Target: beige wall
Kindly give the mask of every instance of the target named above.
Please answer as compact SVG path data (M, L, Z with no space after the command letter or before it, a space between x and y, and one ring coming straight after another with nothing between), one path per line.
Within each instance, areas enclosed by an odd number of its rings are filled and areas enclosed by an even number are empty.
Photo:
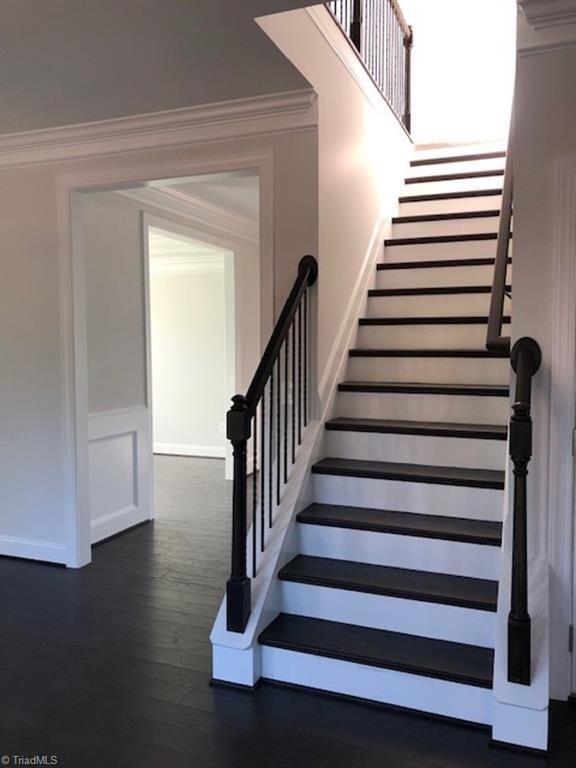
M221 269L209 272L189 271L173 274L156 274L153 270L150 277L152 378L154 445L165 449L189 454L223 457L226 444L224 431L225 415L229 406L226 349L226 289L223 263Z
M70 442L72 412L66 409L72 393L68 376L73 358L72 340L65 335L71 310L70 286L60 281L61 274L66 274L68 232L63 228L66 221L58 204L59 179L71 175L93 184L95 175L108 173L133 179L134 169L147 168L158 179L175 173L175 167L201 161L205 166L222 158L267 153L274 157L274 196L264 203L273 206L275 232L272 250L265 256L274 266L274 297L276 310L290 289L301 254L317 252L317 141L314 129L300 132L193 145L173 149L128 153L116 156L0 170L0 314L0 352L3 362L0 384L0 420L3 436L0 446L1 487L0 553L11 554L18 543L23 555L66 561L68 557L65 546L75 511L73 446Z
M256 16L308 4L305 0L103 0L2 0L0 11L2 22L2 44L0 48L0 134L158 111L305 87L305 81L258 29L253 20Z

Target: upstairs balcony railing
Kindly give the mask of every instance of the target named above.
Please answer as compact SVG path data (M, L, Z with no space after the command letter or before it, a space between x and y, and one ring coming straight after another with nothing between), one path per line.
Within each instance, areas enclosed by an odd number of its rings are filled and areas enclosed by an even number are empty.
M411 53L413 42L412 28L407 24L397 0L331 0L326 5L357 49L374 81L389 103L394 112L409 133L411 128Z

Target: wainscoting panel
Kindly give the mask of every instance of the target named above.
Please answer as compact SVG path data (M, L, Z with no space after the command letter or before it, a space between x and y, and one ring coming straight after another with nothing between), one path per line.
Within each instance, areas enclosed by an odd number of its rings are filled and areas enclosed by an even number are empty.
M141 407L127 410L91 414L89 418L89 453L91 544L95 543L153 517L152 476L152 455L148 408Z

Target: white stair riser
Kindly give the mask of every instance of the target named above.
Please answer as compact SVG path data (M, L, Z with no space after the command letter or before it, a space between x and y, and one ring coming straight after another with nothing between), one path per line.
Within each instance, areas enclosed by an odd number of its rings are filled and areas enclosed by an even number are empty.
M429 317L478 316L488 317L489 313L490 301L490 293L457 293L453 294L437 294L425 295L375 296L370 297L367 303L367 317ZM511 312L511 302L506 298L504 307L506 315Z
M403 288L445 287L452 286L481 286L492 285L494 273L493 265L486 266L431 267L419 268L378 270L376 278L376 288L380 289ZM507 280L511 283L512 277L512 264L508 270Z
M499 578L500 548L488 545L475 544L414 536L304 524L297 525L299 553L303 555L336 559L461 576L494 580Z
M422 464L438 466L466 467L501 470L505 469L506 459L506 441L415 435L387 434L328 430L326 434L326 452L329 457Z
M399 245L386 245L385 252L385 261L394 262L429 260L439 259L440 260L462 258L495 258L496 252L496 240L442 242L436 243L423 243Z
M368 666L360 664L275 648L261 647L261 666L263 678L350 696L483 724L491 724L492 690Z
M481 171L493 171L503 169L505 164L505 158L491 158L479 160L451 162L447 162L417 166L411 166L406 178L408 178L437 175L452 174L471 173Z
M475 178L459 179L455 179L443 181L435 181L406 184L402 190L401 195L437 194L467 191L475 191L484 190L501 189L503 184L503 178L500 174L495 176ZM433 175L427 172L421 176ZM431 172L436 175L435 171Z
M395 419L417 421L444 421L479 424L507 424L509 412L509 403L507 398L502 397L458 395L438 395L398 393L341 392L338 395L338 407L337 414L344 417Z
M356 343L356 347L361 348L395 349L460 349L464 348L481 350L485 349L487 324L420 324L418 325L359 325ZM510 327L506 326L505 331L509 332Z
M501 490L407 482L388 480L331 475L314 475L315 500L319 503L371 508L381 508L398 511L458 517L481 520L502 521L503 494Z
M455 219L435 221L410 222L393 224L392 228L391 237L395 238L440 236L449 235L484 233L493 233L498 231L498 216L489 216L491 217Z
M494 209L501 209L501 195L483 195L476 197L453 198L441 200L413 201L400 203L398 215L402 216L426 214L445 213Z
M438 383L484 384L508 384L510 379L510 362L505 359L491 358L483 359L446 358L370 358L350 357L347 368L346 380L353 381L421 382Z
M480 610L334 588L281 581L280 596L283 613L349 624L484 647L493 649L495 638L495 613Z

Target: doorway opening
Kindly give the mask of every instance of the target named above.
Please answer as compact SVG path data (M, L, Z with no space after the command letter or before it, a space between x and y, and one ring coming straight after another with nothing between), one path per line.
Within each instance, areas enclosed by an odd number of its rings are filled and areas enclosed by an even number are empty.
M249 169L144 182L137 185L76 191L72 195L73 250L80 277L76 311L82 319L77 367L86 382L85 467L87 478L87 522L85 526L90 546L114 537L173 508L175 498L191 492L191 478L222 478L217 494L222 504L227 478L231 477L231 458L225 437L225 418L231 395L246 388L261 352L263 298L266 294L261 279L258 171ZM206 486L198 481L197 494L206 493ZM155 467L159 475L155 488Z

